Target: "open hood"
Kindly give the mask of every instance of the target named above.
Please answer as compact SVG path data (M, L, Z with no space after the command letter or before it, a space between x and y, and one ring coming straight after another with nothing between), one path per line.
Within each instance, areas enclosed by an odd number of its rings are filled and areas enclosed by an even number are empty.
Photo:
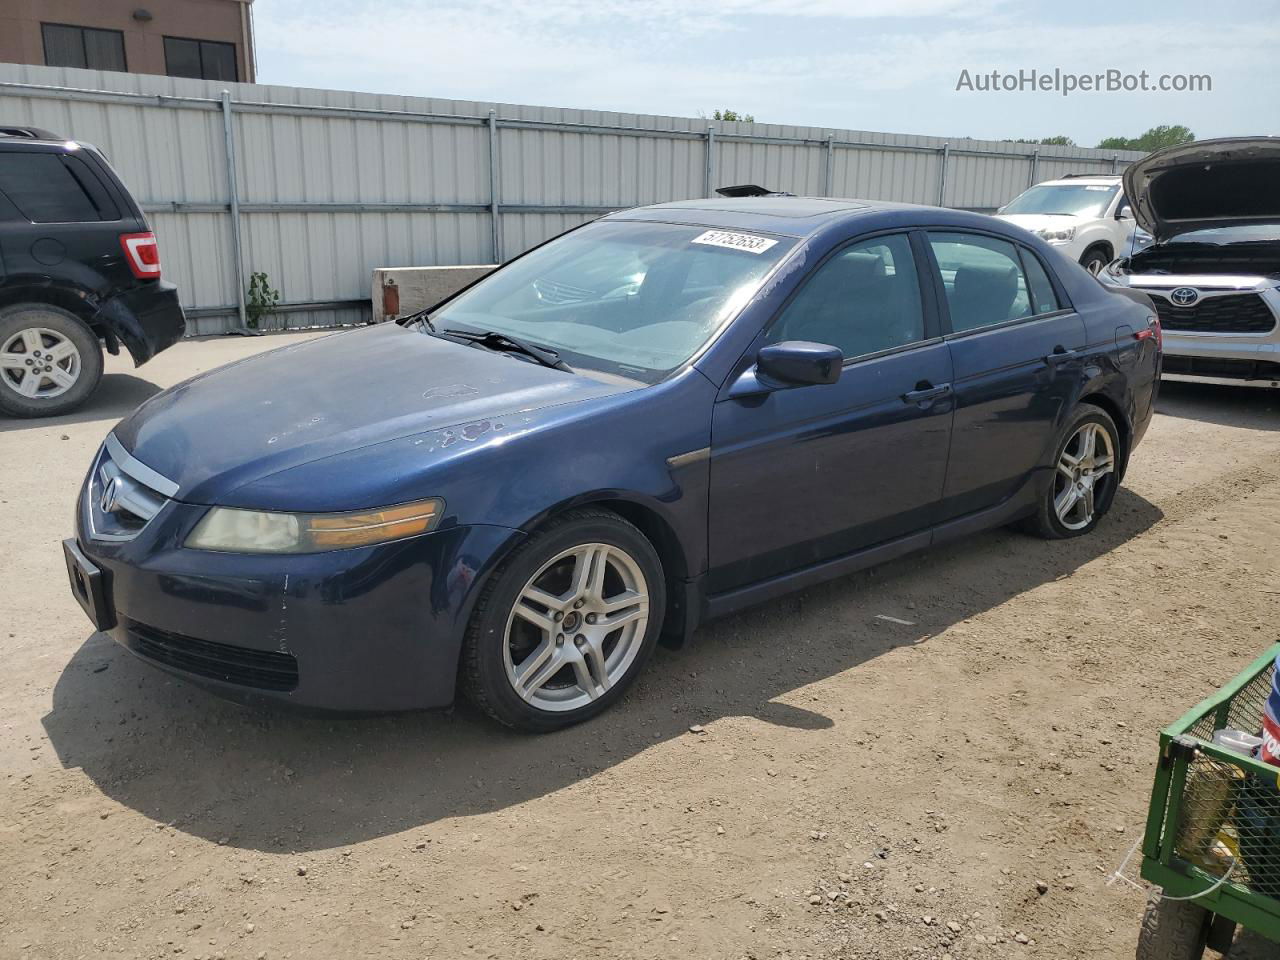
M1193 230L1249 224L1280 224L1280 136L1205 140L1161 149L1131 164L1124 172L1124 187L1137 223L1159 242Z

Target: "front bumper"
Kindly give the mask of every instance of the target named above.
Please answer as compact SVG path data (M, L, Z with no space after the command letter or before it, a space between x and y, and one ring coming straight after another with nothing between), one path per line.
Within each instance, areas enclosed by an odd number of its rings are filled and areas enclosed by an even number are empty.
M105 632L127 649L156 666L233 699L270 699L315 708L349 711L390 711L444 706L452 702L461 640L479 582L520 532L489 525L457 526L403 541L370 547L291 556L239 555L186 549L179 546L206 508L170 501L134 540L107 543L86 536L84 504L77 510L77 544L80 554L101 572Z

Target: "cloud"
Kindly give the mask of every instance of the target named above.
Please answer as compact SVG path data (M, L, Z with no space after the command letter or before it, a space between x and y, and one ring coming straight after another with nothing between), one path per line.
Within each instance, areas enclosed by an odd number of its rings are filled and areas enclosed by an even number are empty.
M255 5L262 81L405 94L690 116L722 106L749 111L765 121L949 135L1010 136L1063 131L1086 143L1099 131L1137 133L1156 122L1186 122L1198 131L1236 132L1224 125L1257 121L1257 90L1273 88L1280 77L1273 57L1280 33L1274 21L1243 23L1227 11L1208 24L1197 15L1193 30L1172 1L1160 20L1129 8L1109 18L1072 17L1053 25L1001 0L905 0L899 3L814 0L800 7L778 0L710 0L695 4L673 0L476 0L448 5L400 3L331 4L280 0ZM1056 68L1079 73L1116 69L1212 74L1215 93L1198 99L1168 95L1081 95L1067 102L1048 94L967 94L954 91L961 68L975 71Z

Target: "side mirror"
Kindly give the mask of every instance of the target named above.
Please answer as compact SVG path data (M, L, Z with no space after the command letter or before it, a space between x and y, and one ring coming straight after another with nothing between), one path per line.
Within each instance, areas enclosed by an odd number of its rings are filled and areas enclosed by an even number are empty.
M757 371L761 375L788 385L834 384L840 377L843 366L843 355L838 347L805 341L785 341L761 347L757 355Z
M1133 219L1130 205L1125 203L1118 208L1115 214L1115 220Z

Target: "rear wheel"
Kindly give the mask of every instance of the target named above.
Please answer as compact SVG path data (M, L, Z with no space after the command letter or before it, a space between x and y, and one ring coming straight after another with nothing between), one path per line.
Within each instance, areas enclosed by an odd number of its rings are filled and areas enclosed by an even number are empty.
M1211 919L1210 912L1193 902L1161 899L1157 889L1149 900L1144 914L1136 951L1136 960L1199 960L1203 955Z
M80 405L93 391L102 375L103 359L97 337L82 321L58 307L40 304L21 304L0 310L0 412L17 417L51 416L68 412Z
M1235 940L1226 955L1229 960L1280 960L1280 944L1273 941L1252 930L1240 928L1237 933Z
M1026 529L1047 539L1061 539L1083 535L1091 531L1109 510L1118 488L1120 443L1118 431L1110 415L1097 406L1082 402L1070 419L1056 452L1053 475L1041 495L1037 512L1024 523Z
M469 625L463 651L462 680L469 695L488 715L511 727L540 733L568 726L598 714L621 697L649 657L661 627L666 602L662 569L655 549L637 528L611 512L588 507L565 515L530 537L495 571L484 588Z

